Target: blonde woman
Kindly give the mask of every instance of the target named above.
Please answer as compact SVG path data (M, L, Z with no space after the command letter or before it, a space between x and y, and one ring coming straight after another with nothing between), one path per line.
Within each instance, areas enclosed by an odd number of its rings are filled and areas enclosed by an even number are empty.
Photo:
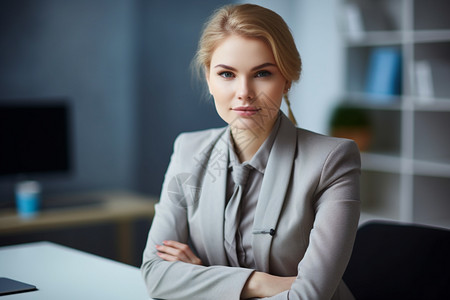
M272 11L256 5L245 4L226 6L216 11L205 25L195 60L205 79L219 116L228 123L227 127L182 134L177 138L143 257L142 274L151 297L161 299L244 299L253 298L288 299L354 299L341 278L351 254L360 212L359 189L360 159L357 147L352 141L323 136L297 127L289 106L289 119L279 109L284 97L288 104L287 95L292 84L298 80L301 72L301 60L289 29L281 17Z

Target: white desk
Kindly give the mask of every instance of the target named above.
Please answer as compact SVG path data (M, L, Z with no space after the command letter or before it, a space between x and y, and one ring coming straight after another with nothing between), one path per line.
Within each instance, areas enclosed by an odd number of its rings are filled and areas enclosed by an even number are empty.
M0 249L0 277L8 277L12 279L25 282L36 286L39 290L0 297L1 300L21 300L31 299L35 300L86 299L102 299L109 300L113 299L130 300L150 299L147 294L142 277L138 268L69 248L48 242L34 243L2 247Z

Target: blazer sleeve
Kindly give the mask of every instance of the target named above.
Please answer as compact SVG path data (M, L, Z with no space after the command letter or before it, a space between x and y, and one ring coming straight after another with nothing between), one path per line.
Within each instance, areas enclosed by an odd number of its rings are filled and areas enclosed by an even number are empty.
M298 265L298 273L297 278L290 290L269 298L279 300L292 299L349 299L348 297L339 296L342 282L342 277L351 255L358 225L360 210L359 180L360 174L360 156L358 148L353 141L341 140L324 161L314 199L315 219L309 238L309 244L304 256ZM350 300L353 298L350 293Z
M188 223L186 207L186 203L183 203L182 190L175 180L177 174L183 174L182 165L189 153L183 153L184 135L180 135L175 142L174 149L168 169L165 176L160 201L155 207L155 216L152 223L143 257L143 263L141 267L142 274L149 294L152 298L165 299L219 299L227 300L240 298L240 294L242 289L253 270L223 266L200 266L182 262L170 262L162 260L157 254L155 246L165 240L173 240L188 244Z

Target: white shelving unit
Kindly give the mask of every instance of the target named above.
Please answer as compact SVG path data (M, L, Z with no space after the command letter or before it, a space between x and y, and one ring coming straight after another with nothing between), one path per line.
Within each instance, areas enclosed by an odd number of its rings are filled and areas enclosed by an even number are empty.
M362 108L368 113L372 125L373 137L370 149L362 154L362 193L363 209L361 223L372 219L395 220L450 228L450 16L450 0L428 0L342 0L343 7L347 9L351 6L353 14L347 16L355 21L355 7L358 14L360 32L355 32L355 25L346 35L346 92L344 105ZM365 87L372 49L385 46L393 47L401 53L401 92L397 95L393 95L378 102L365 92ZM425 95L419 91L418 84L424 83L417 80L418 62L426 62L432 75L432 95Z

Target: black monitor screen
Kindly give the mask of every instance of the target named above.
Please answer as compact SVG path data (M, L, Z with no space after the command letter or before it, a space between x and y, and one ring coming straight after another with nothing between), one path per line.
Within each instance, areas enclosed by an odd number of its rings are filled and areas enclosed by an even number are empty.
M38 103L4 103L0 102L0 176L7 175L36 173L63 172L69 171L70 166L69 149L69 113L66 103L60 102Z

